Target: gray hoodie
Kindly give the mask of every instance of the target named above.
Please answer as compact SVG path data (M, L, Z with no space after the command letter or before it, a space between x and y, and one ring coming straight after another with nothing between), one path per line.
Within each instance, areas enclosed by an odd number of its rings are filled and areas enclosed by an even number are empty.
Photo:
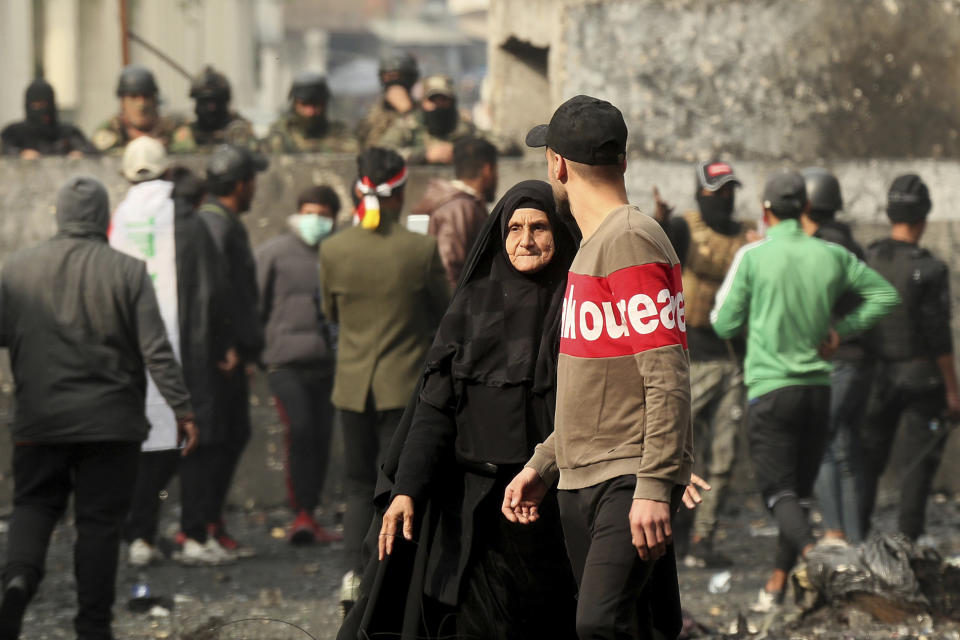
M57 198L58 235L35 247L19 251L6 260L0 280L0 346L8 346L16 389L17 410L13 426L14 442L55 443L102 441L143 441L149 428L144 415L146 369L179 418L192 413L183 377L167 339L150 279L144 263L108 247L106 235L109 219L108 196L102 184L92 176L74 176L61 188Z

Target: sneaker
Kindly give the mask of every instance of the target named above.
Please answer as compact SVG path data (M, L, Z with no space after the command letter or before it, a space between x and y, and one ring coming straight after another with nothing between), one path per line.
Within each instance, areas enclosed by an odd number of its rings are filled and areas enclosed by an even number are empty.
M144 567L162 561L164 557L161 551L155 547L149 544L146 540L138 538L129 545L128 552L128 565L136 567Z
M187 538L179 551L174 552L173 559L179 563L188 566L218 566L235 562L235 557L223 550L213 538L209 538L206 543L201 543L191 538Z
M341 583L340 596L340 606L343 617L346 618L359 596L361 578L360 574L350 571L344 575Z
M19 637L23 618L29 598L25 578L21 575L16 575L9 582L3 592L2 602L0 602L0 640L15 640Z
M227 531L223 522L221 521L217 523L208 525L208 537L214 539L223 549L232 553L238 558L250 558L257 555L256 550L250 546L244 545L232 537Z
M294 545L305 545L312 544L317 541L317 530L319 526L311 516L304 510L300 510L290 527L289 536L289 542Z
M700 568L721 569L733 567L734 563L730 557L716 551L712 548L712 544L704 541L696 542L691 541L689 550L687 554L683 559L683 565L688 568Z
M768 592L765 588L761 588L759 592L757 601L748 608L753 612L758 613L768 613L774 610L784 603L785 591L777 592Z

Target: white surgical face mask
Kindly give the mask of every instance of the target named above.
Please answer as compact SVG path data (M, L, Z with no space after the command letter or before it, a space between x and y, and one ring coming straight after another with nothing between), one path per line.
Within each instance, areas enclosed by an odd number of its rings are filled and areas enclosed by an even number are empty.
M315 214L296 214L296 226L300 235L305 242L310 245L315 245L332 231L334 222L331 218Z

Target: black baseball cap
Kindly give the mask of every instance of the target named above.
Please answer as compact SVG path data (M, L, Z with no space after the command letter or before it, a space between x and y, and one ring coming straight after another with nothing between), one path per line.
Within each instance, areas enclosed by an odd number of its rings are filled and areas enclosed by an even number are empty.
M887 204L887 214L891 221L911 223L920 221L926 218L932 208L932 204L927 186L917 174L906 174L897 177L893 182L888 193Z
M716 192L725 185L731 183L737 186L742 186L741 182L735 175L732 166L728 163L720 161L711 161L698 164L696 170L696 176L698 189L706 189L712 192Z
M781 170L769 176L766 182L763 192L763 205L765 209L769 209L779 218L795 218L803 211L807 204L807 197L805 181L801 174L795 171Z
M628 132L621 112L609 102L584 95L578 95L568 100L558 107L548 124L539 125L530 130L526 137L526 144L531 147L548 147L566 159L588 165L612 165L621 163L625 158L626 144Z
M255 173L265 171L268 166L268 161L262 154L251 151L245 148L227 144L221 144L214 149L207 163L206 170L208 180L226 183L250 179Z

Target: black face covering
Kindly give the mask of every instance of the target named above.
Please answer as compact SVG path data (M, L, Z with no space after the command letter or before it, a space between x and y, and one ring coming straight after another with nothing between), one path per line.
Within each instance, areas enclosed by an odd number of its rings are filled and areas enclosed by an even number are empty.
M25 93L25 103L26 121L30 126L32 134L38 137L56 137L58 125L54 92L52 86L43 80L35 80L27 89ZM31 104L41 101L45 103L42 107L36 108Z
M227 102L216 98L199 98L196 100L195 111L197 118L197 123L199 128L206 131L213 131L221 129L229 123L230 116Z
M329 122L326 113L322 113L318 115L310 117L305 117L294 112L293 117L294 125L306 132L307 136L313 138L321 138L325 136L329 127Z
M732 235L740 228L732 219L734 207L734 198L732 193L728 199L715 194L707 196L699 192L696 197L704 222L713 230L726 235Z
M458 123L459 115L455 104L451 107L437 108L432 111L423 111L424 119L428 132L435 137L444 137L453 132Z

